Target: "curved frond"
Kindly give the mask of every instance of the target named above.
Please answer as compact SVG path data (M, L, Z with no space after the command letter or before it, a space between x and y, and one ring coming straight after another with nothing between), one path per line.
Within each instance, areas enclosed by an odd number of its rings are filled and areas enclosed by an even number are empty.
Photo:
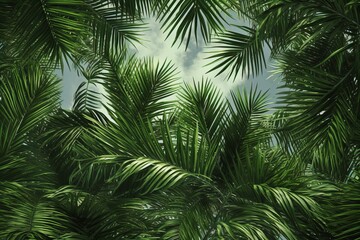
M200 34L205 43L210 41L212 32L218 32L222 30L223 26L226 21L224 15L229 15L226 10L231 7L228 0L211 0L207 1L185 0L180 1L178 0L163 0L159 8L159 17L164 26L165 32L169 32L168 36L175 32L175 39L173 44L180 39L180 42L186 41L186 48L188 45L192 36L194 36L197 41Z
M60 94L59 89L60 88L58 79L54 76L41 70L39 66L32 66L19 69L6 77L9 78L2 81L0 87L0 94L1 98L0 103L0 117L2 120L1 128L4 133L3 137L7 138L8 142L5 144L7 151L15 151L17 147L24 143L29 133L36 128L48 118L48 115L52 114L59 105ZM11 132L5 129L6 125L8 127L12 126ZM13 147L8 144L14 143Z
M130 16L136 17L140 17L144 15L149 15L153 10L155 3L159 2L159 0L156 1L152 0L111 0L111 1L115 6L119 14L124 14L124 13ZM103 1L96 0L95 1L101 2Z
M266 199L267 202L272 205L277 212L281 212L286 215L286 216L295 227L292 231L301 233L305 233L310 225L314 232L320 232L325 230L325 219L321 216L325 216L325 215L319 204L312 199L311 197L302 195L284 188L272 188L268 186L264 185L254 185L254 190L257 195L262 199Z
M123 12L119 12L121 5L119 6L119 1L110 1L116 4L102 1L87 1L90 6L91 13L90 17L90 26L92 27L93 35L92 43L95 51L97 53L100 55L109 55L112 51L119 52L124 49L127 43L137 42L140 35L140 31L144 29L144 25L139 21L128 15Z
M136 159L128 160L124 162L125 167L118 172L110 181L113 179L117 179L117 184L121 185L125 180L131 176L139 173L144 171L146 172L141 178L141 185L138 191L143 192L143 194L147 194L160 189L163 190L171 187L184 181L189 177L195 177L196 175L186 171L180 168L162 161L150 159L142 158Z
M307 141L300 150L304 153L309 152L308 150L319 147L320 151L315 150L315 157L314 166L321 171L337 179L344 179L352 169L349 168L351 161L346 158L347 146L351 145L352 132L351 131L352 126L355 126L356 117L353 113L357 111L356 96L357 87L356 74L345 62L340 72L333 68L335 63L327 63L332 66L329 70L311 66L306 63L314 58L305 58L310 52L306 52L295 59L295 58L289 54L284 55L281 61L285 82L284 87L291 89L283 91L280 98L280 103L284 105L286 110L291 117L288 120L288 125L298 138L305 138ZM297 68L293 68L294 61L296 61ZM321 157L321 161L317 160Z
M266 93L262 93L256 89L252 88L248 94L245 90L242 93L239 91L231 93L231 100L228 100L229 111L227 117L226 116L224 139L225 143L224 150L225 159L229 160L242 152L244 154L247 150L246 148L252 149L253 147L262 142L269 137L269 130L263 127L261 122L265 120L266 106Z
M15 47L22 58L37 58L48 57L51 62L62 63L64 57L67 60L71 53L76 53L79 45L79 40L87 34L88 26L85 24L87 15L86 11L87 7L82 0L67 1L49 0L45 1L39 0L28 0L19 2L13 14L16 16L13 32L15 37Z
M169 61L162 64L158 63L154 66L153 60L147 58L147 60L135 62L132 69L130 69L125 66L125 71L129 74L123 75L122 66L114 66L121 69L115 71L115 73L118 77L112 81L106 81L104 85L106 89L110 107L116 114L120 114L124 117L151 119L155 117L160 116L165 112L171 109L173 106L172 102L167 99L175 93L176 79L174 75L175 69Z
M222 95L211 83L209 80L202 80L201 83L191 85L185 83L185 86L180 94L180 98L181 114L180 118L184 120L186 124L195 128L197 125L199 128L199 132L210 142L217 142L221 139L222 133L223 119L226 112L226 105Z
M284 237L287 239L297 239L296 237L289 227L278 213L271 207L265 204L255 203L241 204L233 204L225 206L226 212L229 214L217 225L217 231L220 236L218 237L228 237L231 239L235 239L239 237L246 239L246 238L263 239Z
M6 206L7 210L3 215L7 220L6 222L2 222L0 229L2 228L0 235L2 237L10 239L40 239L57 238L65 230L67 225L66 216L58 210L52 202L46 201L45 198L30 194L23 196L14 193L13 196L7 196L8 201Z
M74 103L72 109L72 111L79 111L79 112L87 110L93 110L97 109L100 105L99 93L95 90L96 88L96 84L89 81L87 82L82 82L79 86L75 93L74 99Z
M334 232L337 239L356 239L360 230L360 223L357 217L360 213L359 196L360 187L359 189L359 181L354 183L350 183L347 185L342 186L344 191L340 191L339 194L335 195L333 200L334 200L335 207L329 206L332 213L334 213L329 224L331 226L330 230Z
M234 79L239 74L248 76L260 74L266 66L266 61L264 53L264 38L260 35L259 30L243 26L237 26L240 31L228 31L224 33L221 33L215 42L215 48L221 48L221 50L212 52L213 55L209 57L211 59L216 58L209 64L215 65L210 71L218 70L217 76L225 71L230 69L229 78L234 75Z

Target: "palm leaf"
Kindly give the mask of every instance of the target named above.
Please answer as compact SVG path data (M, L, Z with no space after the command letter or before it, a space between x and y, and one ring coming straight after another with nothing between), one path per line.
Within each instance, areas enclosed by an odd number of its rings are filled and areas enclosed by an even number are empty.
M57 206L60 212L64 214L69 222L66 230L62 232L60 239L87 239L91 238L104 239L115 239L116 234L123 230L121 225L117 221L118 219L114 211L111 211L107 204L110 200L100 195L93 195L75 188L72 186L65 186L48 195L47 196L58 204Z
M240 31L228 31L220 35L215 42L215 47L223 50L211 52L214 54L209 59L215 58L216 59L209 64L216 64L210 71L219 70L217 74L219 75L230 68L229 79L233 74L235 78L239 74L250 76L252 74L257 75L262 72L264 67L266 67L265 54L264 56L263 38L257 30L255 29L243 26L237 26Z
M72 109L72 111L82 111L89 110L87 109L93 110L97 109L100 105L100 100L98 96L100 94L95 90L96 88L96 84L89 81L87 82L82 82L79 86L75 93L74 99L74 103Z
M285 91L281 93L280 103L286 105L286 109L293 116L289 120L289 124L299 139L306 135L307 142L300 150L306 153L307 149L317 146L321 146L320 156L321 162L315 161L316 167L335 178L344 179L350 170L348 167L351 161L347 161L344 157L346 153L345 147L350 143L351 134L350 130L347 126L352 126L356 120L352 109L357 108L354 104L355 96L356 83L353 81L355 74L353 69L349 69L345 62L341 73L337 69L328 70L311 67L306 63L310 59L302 60L310 53L306 53L295 60L291 55L285 55L281 63L285 69L284 74L286 82L284 86L296 91ZM293 65L293 61L297 61L298 68L290 70L287 66ZM335 66L335 62L329 63L329 66ZM304 96L308 96L306 100L302 100ZM286 58L288 62L283 62Z
M334 194L333 203L336 207L332 207L333 205L328 206L333 214L330 222L331 230L334 232L337 239L354 239L358 238L357 234L359 231L359 221L356 217L359 213L360 210L358 202L359 202L359 183L355 182L342 186L344 190L335 195Z
M31 67L19 68L17 71L13 72L12 79L5 79L0 86L0 94L1 98L0 105L0 117L3 121L2 127L3 135L7 142L4 146L7 146L5 151L14 151L24 143L27 138L27 135L48 117L48 115L52 114L59 104L59 82L54 76L42 71L38 66L29 66ZM4 127L13 127L11 132Z
M225 159L230 159L236 156L237 154L246 152L246 148L252 149L252 147L262 142L269 137L268 132L270 131L262 126L262 121L265 121L264 113L266 113L266 93L262 93L257 90L252 88L248 94L245 90L242 94L240 91L231 93L231 100L228 101L229 111L228 116L226 117L224 138L225 144L224 149Z
M119 52L125 47L128 42L138 42L138 37L143 29L143 24L133 18L133 16L128 16L123 12L119 12L119 6L121 9L122 3L120 6L118 1L113 1L115 2L115 6L107 2L99 1L87 1L90 7L91 16L89 24L92 28L93 42L94 51L100 55L109 55L113 51ZM128 9L132 11L134 9Z
M228 234L225 236L234 235L238 237L260 239L266 239L271 236L275 237L275 236L279 237L282 236L288 239L296 239L295 235L292 232L287 224L285 223L274 209L264 204L251 204L232 205L226 206L228 212L231 213L232 218L226 219L219 225L219 230ZM271 228L265 223L264 219L270 223Z
M144 15L145 14L150 14L153 10L155 3L155 1L151 0L114 0L110 1L115 5L119 14L126 14L130 16L136 17L140 17ZM100 2L102 1L97 1Z
M45 198L30 194L22 196L18 193L7 197L8 202L6 208L8 208L4 215L7 221L2 223L1 226L2 230L0 234L1 237L13 239L27 239L31 238L40 239L57 238L65 229L66 224L67 226L66 216L56 209L53 203L46 201Z
M84 24L87 14L85 10L86 6L83 1L77 0L69 2L67 1L47 0L49 1L23 1L18 3L14 13L17 17L13 30L15 37L15 47L22 57L26 59L37 57L41 58L45 56L49 58L50 62L61 63L69 57L71 53L76 53L79 45L79 40L87 33L88 27Z
M150 193L157 190L169 188L184 181L187 177L195 177L195 175L187 172L182 169L164 162L156 160L143 158L138 159L130 160L124 162L125 167L117 174L113 177L114 179L119 178L117 181L119 185L123 183L127 178L141 171L146 171L146 173L142 178L142 184L138 190L144 194Z
M109 105L116 114L128 115L126 117L138 118L139 117L151 119L169 110L173 106L171 101L168 101L167 98L174 94L175 86L174 68L170 62L166 62L161 65L159 63L154 67L153 62L150 58L141 62L135 62L132 69L127 66L114 66L121 69L115 71L116 76L116 81L108 81L104 83L104 85L108 93ZM127 72L130 75L122 75Z
M208 142L218 142L221 137L222 133L223 116L225 115L226 109L226 105L219 91L213 86L209 80L203 80L196 85L192 86L185 84L183 90L180 94L180 104L181 108L180 117L189 127L193 126L194 130L198 125L199 129L199 132L206 138Z
M163 28L171 34L171 33L175 32L175 38L174 43L179 40L182 42L186 39L186 47L187 47L193 34L194 34L196 41L198 40L199 30L202 38L205 42L210 42L212 31L217 32L221 31L225 22L224 13L228 15L226 9L230 7L229 2L224 0L199 1L189 0L182 1L170 0L162 1L159 7L159 17L161 22L163 22Z

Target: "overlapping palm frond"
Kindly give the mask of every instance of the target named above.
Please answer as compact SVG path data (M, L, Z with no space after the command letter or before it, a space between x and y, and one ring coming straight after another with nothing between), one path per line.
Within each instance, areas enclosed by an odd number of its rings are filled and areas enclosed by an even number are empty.
M200 238L207 238L207 233L212 233L213 228L214 211L221 203L218 198L220 195L213 192L213 189L209 186L194 183L191 185L177 187L165 192L160 193L156 195L145 197L148 201L149 208L146 212L149 219L149 231L143 232L149 236L167 239ZM212 236L208 235L209 239Z
M268 130L262 126L262 121L265 121L266 105L266 93L262 93L256 89L252 88L248 94L245 90L242 93L239 91L231 93L231 98L228 102L229 108L229 112L225 124L225 129L224 138L225 144L224 148L225 159L231 159L238 155L246 152L246 146L251 149L258 144L265 141L269 137Z
M252 88L249 94L234 93L227 103L221 102L219 93L207 80L194 86L186 85L181 96L178 112L175 104L163 109L144 111L136 106L135 102L150 104L174 93L172 84L175 80L172 67L168 64L153 66L149 59L143 67L131 60L129 66L117 66L112 62L102 62L108 68L103 72L95 70L93 76L104 81L109 93L110 109L113 119L109 121L93 109L81 107L73 111L58 110L47 122L45 129L41 129L43 156L34 150L30 151L51 167L34 170L27 168L33 174L38 171L49 176L36 178L37 183L41 183L34 194L22 191L17 194L25 194L22 202L20 198L11 205L9 199L20 195L9 195L7 202L1 202L5 216L11 215L14 221L18 220L18 225L7 227L4 236L8 237L12 234L35 234L39 238L51 237L85 239L91 236L103 239L140 238L187 238L191 236L208 239L225 238L235 239L241 237L276 238L282 236L292 239L306 235L325 234L323 216L318 205L312 198L312 193L305 184L301 187L287 183L304 174L297 172L296 164L281 164L287 161L285 153L271 154L273 150L267 149L271 131L263 125L266 121L265 95ZM36 213L31 232L17 231L17 226L26 227L25 223L32 217L31 213ZM57 213L52 222L44 223L50 211ZM87 97L81 91L76 94L79 104ZM12 191L11 183L0 187L2 191ZM34 189L33 185L25 180L25 186ZM47 178L51 178L51 184L43 185ZM30 161L30 156L21 155L25 161ZM285 175L282 171L286 165L289 169ZM130 111L118 111L118 106ZM41 201L29 201L37 196ZM121 106L123 99L129 107ZM108 82L111 75L115 82ZM120 91L124 99L117 96Z
M282 60L284 72L286 82L285 86L293 90L284 91L281 103L286 104L286 109L292 116L290 122L291 128L298 133L306 134L309 139L305 148L309 149L315 146L320 146L320 153L321 162L315 163L321 170L338 179L344 179L352 169L348 169L349 163L343 156L347 144L351 144L351 128L357 120L354 114L356 98L355 92L357 88L355 78L355 74L353 70L342 69L343 72L348 71L347 73L338 72L333 68L334 71L326 71L310 67L297 59L298 69L292 69L292 56L287 56ZM310 61L307 57L305 61ZM303 100L304 96L309 96ZM329 172L336 170L338 172Z
M143 28L143 24L138 21L132 16L126 15L125 12L119 12L122 8L123 4L119 5L119 1L115 1L115 6L103 1L87 1L91 7L92 15L90 19L90 26L92 27L93 35L92 42L95 52L101 55L107 55L115 51L122 51L125 47L126 43L131 42L137 42L140 34L141 29ZM134 11L131 7L130 11ZM134 14L133 12L130 14Z
M158 4L162 1L156 0L158 1L150 0L111 0L110 2L115 5L116 8L119 13L119 14L123 14L128 15L134 17L140 17L144 15L148 15L153 12L154 9L157 3ZM96 0L93 2L99 2L100 5L102 1Z
M11 239L288 239L345 239L358 237L358 183L360 162L359 139L359 28L358 3L354 1L301 1L289 0L243 1L235 6L233 1L110 0L72 1L5 1L0 1L0 17L6 20L0 26L0 55L7 59L17 59L14 63L0 61L0 216L0 238ZM167 32L175 31L175 40L190 42L192 36L210 41L210 33L222 31L228 9L234 9L253 22L251 27L241 27L243 32L224 32L218 40L225 50L214 56L216 65L213 69L230 70L230 75L258 73L265 67L263 43L267 43L278 62L278 71L282 75L285 89L280 100L281 109L271 116L267 116L266 95L253 88L248 92L233 92L226 101L208 79L196 84L185 84L177 101L170 99L177 91L175 68L167 61L161 64L149 59L139 60L122 50L127 41L137 41L138 21L147 14L156 14ZM59 81L49 72L65 58L73 60L87 80L79 86L75 96L73 110L62 110L59 105ZM109 104L105 109L111 118L99 111L100 98L90 85L103 84ZM16 51L15 46L25 54L24 60L41 58L40 66L15 67L22 53ZM31 23L33 28L25 28L25 23Z
M81 158L93 157L96 154L104 154L104 150L93 137L88 133L94 129L97 124L103 125L107 125L109 121L106 115L98 110L96 105L100 100L97 95L92 92L88 93L89 89L81 89L84 84L80 84L80 95L78 91L74 96L75 100L74 106L72 111L59 109L55 115L51 117L42 134L41 133L42 148L45 153L49 155L49 164L52 166L58 181L58 186L78 183L79 179L72 176L78 171L80 166L76 159ZM96 189L98 182L94 178L91 184L77 184L87 190L92 189ZM92 142L93 146L90 151L86 146L86 142Z
M96 85L90 81L86 82L82 82L79 86L75 93L74 102L72 109L74 111L83 111L88 109L93 110L98 109L96 108L100 107L99 99L98 95L99 95L98 91L94 90L94 87L96 90Z
M176 0L163 0L158 11L159 18L163 25L165 32L169 32L169 35L175 32L175 40L173 43L174 45L178 39L182 42L186 41L186 48L193 36L193 34L197 42L200 34L205 43L211 41L211 34L214 32L218 32L222 30L223 26L226 21L224 15L229 15L226 10L230 8L230 3L226 0L199 1L191 0L180 1Z
M236 26L240 29L237 31L228 31L220 34L220 36L216 39L214 47L222 49L217 51L213 51L209 59L216 58L210 64L216 65L208 71L213 71L218 70L217 76L225 71L230 70L228 77L230 78L234 75L234 79L239 73L244 76L257 75L262 72L266 65L266 61L264 51L264 37L260 36L261 33L256 29L243 26Z
M114 211L109 211L108 199L101 195L94 195L90 193L82 191L72 186L65 186L46 196L55 202L58 209L61 213L63 213L68 222L65 229L61 234L59 238L62 239L87 239L91 238L104 239L117 239L119 231L123 231L123 227L120 219L119 219ZM119 201L120 207L122 205Z
M215 181L201 184L194 182L172 188L164 192L156 192L151 197L143 196L148 199L147 208L143 210L151 224L142 236L181 239L191 236L199 238L212 239L222 238L235 239L252 237L261 239L276 238L282 236L292 240L301 237L313 238L311 236L326 237L331 237L325 228L324 214L319 204L313 200L311 194L321 194L318 189L313 191L306 187L307 183L300 187L295 187L293 178L288 187L271 187L265 183L257 184L243 184L227 188ZM283 181L280 185L287 185ZM254 170L259 166L253 166Z
M214 86L209 80L202 80L200 83L191 85L186 83L183 90L180 94L180 99L181 109L180 118L190 127L191 125L194 130L197 126L200 132L204 138L206 138L208 142L219 142L221 138L223 131L222 127L227 107L221 93Z
M147 59L143 61L139 61L130 59L128 63L130 65L125 65L115 59L115 62L110 61L111 66L104 80L104 85L107 91L107 97L110 102L110 106L115 114L119 113L124 114L125 113L134 118L147 118L152 119L157 116L161 116L165 112L169 110L172 106L171 101L167 99L174 94L176 85L174 76L175 68L169 61L162 64L158 63L154 66L153 60ZM119 56L119 59L127 59L122 56ZM108 78L110 77L114 77L114 79Z
M123 118L121 121L117 119L115 124L110 127L100 127L95 130L97 138L104 144L106 151L114 154L110 155L98 156L85 161L81 170L76 174L80 176L83 181L88 181L91 179L96 179L95 175L100 176L103 172L111 185L115 184L114 189L119 193L128 191L146 194L155 191L165 189L183 182L189 178L200 179L196 181L205 181L207 176L211 175L217 162L217 147L207 144L205 140L199 140L198 132L189 133L183 138L183 131L180 125L177 131L170 131L170 127L165 119L159 126L160 132L156 132L152 126L150 121L144 122L140 119L127 119ZM113 166L114 172L95 170L98 169L105 169L106 166Z
M0 42L0 49L3 50L6 44L4 43L12 39L9 38L10 34L8 30L9 26L10 23L11 25L11 13L14 8L16 4L16 1L9 0L5 0L0 2L0 28L0 35L1 33Z
M107 54L109 49L119 51L125 47L126 43L130 42L137 41L142 24L138 23L139 17L135 17L143 11L150 11L150 2L146 1L140 1L136 4L138 9L135 15L133 4L119 2L90 1L78 0L69 2L69 1L38 0L36 1L16 1L11 3L5 2L1 2L4 6L0 16L4 19L4 26L1 31L3 36L0 40L0 45L7 46L8 50L12 50L12 55L20 58L24 62L33 60L47 62L52 66L52 64L64 66L63 61L75 60L77 55L81 54L81 49L93 49L98 55ZM120 12L120 10L128 9L130 13Z
M8 142L1 145L6 146L7 153L18 151L26 141L32 130L42 124L49 114L53 113L54 109L59 106L59 82L57 78L49 73L42 71L39 66L29 66L29 67L20 68L15 72L8 79L4 79L0 86L0 94L1 98L0 105L0 117L2 120L2 126L5 134L3 135ZM5 127L12 127L12 132L7 131Z
M70 57L70 54L77 51L79 40L85 35L88 28L85 24L86 14L86 7L83 1L77 0L70 3L67 1L50 1L19 1L12 14L19 17L14 20L14 26L12 30L17 51L23 59L28 60L35 57L41 58L47 56L51 62L61 63L64 57L66 58Z
M345 180L352 170L353 158L347 154L354 138L351 133L356 125L357 117L354 113L358 111L358 69L358 43L357 33L359 29L359 17L355 13L358 6L351 2L341 1L336 2L324 0L303 2L295 1L246 1L238 6L240 13L251 21L253 28L245 28L252 31L253 38L243 36L244 42L253 43L251 48L245 48L234 41L243 33L226 33L218 39L226 49L212 57L218 58L221 62L211 70L218 69L222 72L229 68L232 74L244 73L246 66L251 66L248 72L257 72L262 68L264 59L262 43L267 42L271 50L271 54L281 63L276 71L282 75L285 89L282 95L284 99L280 102L291 117L287 121L286 129L291 129L291 147L284 150L298 151L306 161L312 161L316 170L325 173L334 178ZM317 147L321 149L312 157L311 147ZM251 5L252 7L247 13L245 8Z
M247 153L245 157L238 157L232 161L236 163L231 169L223 170L227 185L232 193L228 209L230 212L227 217L231 216L235 219L222 220L221 225L222 232L227 236L233 234L232 239L236 236L256 236L261 239L282 235L288 239L307 238L311 239L315 235L319 238L332 236L326 228L326 217L328 216L314 196L328 193L327 198L336 190L331 185L322 180L318 180L315 184L308 178L304 177L305 172L304 168L299 168L298 163L282 154L271 155L266 152L270 149L261 150L259 147L257 150ZM269 229L265 229L259 221L267 218L271 221L273 228ZM311 185L316 185L318 189L312 189ZM236 208L233 201L238 202ZM251 218L251 222L246 220ZM330 189L327 193L326 189Z
M33 190L27 189L27 195L23 189L18 189L21 194L15 193L10 194L2 201L9 210L2 214L8 221L1 221L1 231L0 236L5 238L14 239L39 239L58 238L66 228L67 222L66 216L57 209L54 202L47 201L43 196L29 193Z
M355 217L359 215L360 207L358 203L359 201L359 182L357 181L342 186L343 190L338 192L331 200L334 201L330 203L337 205L336 209L331 209L334 214L331 218L330 222L331 230L334 234L337 239L354 239L358 238L359 226L359 220ZM327 206L331 208L332 205Z
M35 65L24 67L19 66L10 73L6 74L0 86L0 94L1 142L2 147L0 161L1 185L0 189L2 197L0 204L2 215L7 217L2 219L0 224L1 232L1 237L20 239L33 238L46 239L46 237L56 237L62 232L63 215L57 211L53 204L43 199L44 191L54 186L52 179L53 175L37 144L38 134L50 116L59 105L60 92L59 87L59 79ZM53 216L54 221L47 221Z

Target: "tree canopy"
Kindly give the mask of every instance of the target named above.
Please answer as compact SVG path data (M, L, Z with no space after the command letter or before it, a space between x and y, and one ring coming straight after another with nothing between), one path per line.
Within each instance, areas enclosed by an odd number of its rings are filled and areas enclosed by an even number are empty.
M290 239L360 239L360 184L359 180L360 150L360 91L359 87L360 55L360 1L330 0L206 0L0 0L0 215L0 239ZM211 70L219 74L228 70L227 81L238 75L257 75L267 70L264 47L268 47L282 84L276 109L270 111L268 96L254 85L249 89L237 89L224 97L208 78L194 83L178 83L177 71L171 61L160 62L152 58L142 59L129 53L128 46L141 40L141 34L145 27L144 18L155 15L166 34L174 34L176 43L185 43L186 48L191 39L213 44ZM87 79L77 88L72 109L61 108L61 80L53 72L71 64ZM92 85L103 85L108 103L104 104L99 92L93 90ZM240 23L229 26L228 19ZM242 27L243 20L250 23Z

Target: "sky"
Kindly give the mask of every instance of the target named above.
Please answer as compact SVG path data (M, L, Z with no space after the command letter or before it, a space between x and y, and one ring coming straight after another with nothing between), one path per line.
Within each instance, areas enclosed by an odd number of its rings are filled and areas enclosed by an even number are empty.
M258 86L258 89L265 91L269 90L269 101L274 103L275 99L276 88L278 85L278 79L274 78L270 78L269 68L265 69L262 75L255 77L246 78L239 76L234 80L226 80L227 71L216 77L216 72L206 73L212 66L205 66L211 61L205 58L210 57L211 44L206 46L203 42L196 43L195 39L191 39L187 50L185 47L185 43L172 45L175 36L171 35L166 41L167 33L162 32L160 23L153 18L146 19L148 26L148 30L144 32L141 43L134 46L130 46L131 50L136 53L138 57L152 57L159 62L163 62L168 59L177 67L179 80L184 82L201 81L202 78L209 78L221 91L225 97L232 91L243 88L249 89L252 84ZM63 79L62 107L68 109L72 107L74 93L81 82L85 80L82 76L78 76L76 71L66 68L63 73L57 72L59 76ZM269 55L269 49L265 49L265 53L268 58Z

